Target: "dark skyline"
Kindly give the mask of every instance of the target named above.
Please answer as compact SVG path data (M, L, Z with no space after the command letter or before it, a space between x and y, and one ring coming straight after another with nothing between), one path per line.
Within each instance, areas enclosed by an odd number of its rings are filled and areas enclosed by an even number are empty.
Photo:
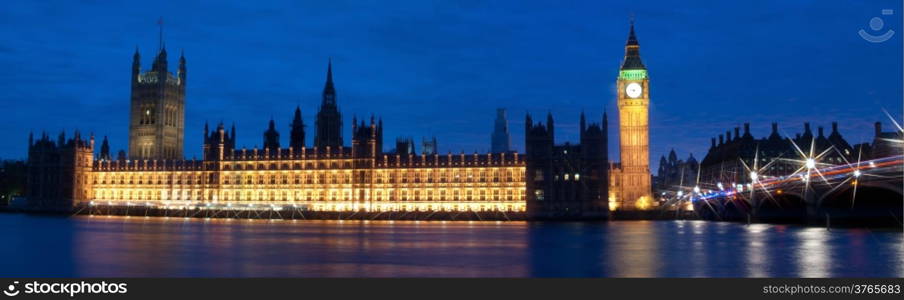
M382 116L388 142L399 136L437 136L441 153L488 151L496 107L507 108L513 148L523 152L524 112L543 117L551 109L556 120L557 142L577 142L578 115L585 110L589 122L598 122L605 107L610 115L610 157L618 157L614 84L627 35L629 15L634 14L643 58L651 77L651 170L656 170L659 157L674 147L684 159L690 151L701 160L713 136L749 121L755 137L767 135L770 122L778 122L784 135L802 131L803 121L827 128L837 119L842 133L852 144L872 140L872 123L881 120L888 129L891 125L883 109L900 121L902 107L901 34L879 45L862 40L856 31L869 28L870 18L882 16L886 28L902 31L900 1L813 1L737 3L682 3L682 8L666 1L614 4L587 2L564 4L529 2L485 3L465 1L434 3L415 1L390 7L381 2L314 3L273 2L202 5L176 3L105 4L89 2L13 3L0 14L4 38L0 43L1 87L4 91L0 106L7 114L0 130L7 138L0 140L2 158L25 158L28 131L56 134L62 129L96 133L98 141L107 134L114 152L128 147L129 70L136 45L142 53L142 69L147 69L158 48L157 18L163 15L165 42L173 64L179 52L185 51L187 66L185 157L200 157L202 131L205 121L237 123L239 147L262 146L262 135L272 115L285 145L295 107L300 104L307 130L307 145L313 145L313 126L325 78L327 60L332 57L336 93L348 144L351 117ZM883 8L893 8L895 15L881 16Z

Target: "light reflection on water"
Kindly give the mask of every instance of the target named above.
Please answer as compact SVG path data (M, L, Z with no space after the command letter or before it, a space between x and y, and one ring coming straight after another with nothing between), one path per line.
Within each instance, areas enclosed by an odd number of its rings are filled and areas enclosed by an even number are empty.
M61 218L0 213L0 233L5 243L0 249L0 277L143 276L193 277L524 277L904 277L904 239L901 232L882 232L756 224L751 225L697 221L648 221L592 223L464 222L387 221L285 221L214 219L94 217Z
M796 255L796 260L799 262L798 267L798 272L804 277L830 277L829 268L833 262L828 259L828 253L832 252L833 245L827 242L830 232L822 228L806 228L796 232L800 244L797 248Z

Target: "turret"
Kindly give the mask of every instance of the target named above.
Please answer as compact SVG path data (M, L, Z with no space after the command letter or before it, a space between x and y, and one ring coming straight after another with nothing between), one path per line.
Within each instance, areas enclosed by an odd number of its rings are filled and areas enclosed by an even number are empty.
M551 112L548 112L547 119L547 123L546 125L547 129L547 133L550 141L554 146L555 142L554 127L554 123L553 118Z
M376 136L377 134L376 149L376 154L382 154L383 148L383 122L381 117L378 122Z
M272 152L277 150L280 146L279 139L279 134L275 127L275 123L272 117L269 122L268 129L264 132L263 137L263 148L268 149Z
M235 149L236 135L236 130L235 123L233 122L231 127L231 131L228 148L231 150Z
M107 136L104 136L100 150L100 157L98 157L102 160L111 160L110 148L109 147L108 140Z
M322 96L322 102L316 120L316 130L314 140L314 146L321 149L325 149L329 147L332 149L337 149L343 145L342 130L342 118L337 106L335 89L333 81L331 59L328 63L327 74Z
M133 86L138 83L138 77L140 74L140 67L141 69L140 60L140 56L138 48L137 49L137 45L133 57L132 74L131 78L131 82Z
M293 120L290 126L290 146L296 151L300 151L305 145L305 140L304 123L302 118L301 113L300 107L296 107L294 114Z
M583 113L583 109L580 115L579 128L579 136L582 141L583 139L583 137L586 130L586 121L584 111Z
M603 147L604 158L608 161L608 130L609 126L607 112L604 110L601 127L602 127Z
M152 65L152 71L158 72L158 76L162 76L161 78L165 79L168 68L167 53L165 48L161 48L161 49L154 61Z
M186 61L184 54L184 51L182 51L179 61L179 68L177 74L180 80L180 85L183 90L185 88L186 80L187 76Z
M336 94L333 82L332 70L331 65L331 58L328 61L328 66L326 82L324 87L322 100L322 105L336 105L335 98L335 94Z

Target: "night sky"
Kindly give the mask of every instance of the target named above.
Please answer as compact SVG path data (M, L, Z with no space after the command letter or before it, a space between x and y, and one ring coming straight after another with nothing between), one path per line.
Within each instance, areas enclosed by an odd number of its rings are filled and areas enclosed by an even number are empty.
M872 140L872 123L881 120L888 129L892 126L883 109L900 121L902 108L902 1L643 1L608 3L604 1L414 1L244 1L185 4L180 1L6 1L0 15L0 106L4 120L0 124L0 158L26 158L28 131L56 133L76 128L110 138L113 151L127 148L131 58L137 45L141 52L143 69L149 69L158 48L158 17L164 17L164 32L171 68L176 66L179 52L184 50L188 65L185 156L200 156L203 122L237 122L238 146L260 146L268 120L273 116L286 144L292 111L300 104L307 128L308 145L312 145L314 116L319 105L328 58L332 57L338 101L344 120L346 145L350 144L350 118L376 114L384 119L386 151L398 136L437 136L441 152L487 152L496 108L507 108L514 148L523 152L524 115L527 111L542 119L550 109L556 118L557 142L577 141L578 113L585 111L590 122L598 122L604 108L610 112L610 156L618 157L615 79L624 50L630 15L634 13L642 57L651 77L651 161L654 172L660 157L673 147L683 159L692 151L699 160L705 155L711 137L749 121L755 137L767 136L770 122L779 122L783 135L801 131L805 121L828 128L834 119L840 122L841 132L852 144ZM878 35L890 28L898 33L885 43L868 43L857 34L861 28ZM885 27L872 32L869 20L881 16ZM894 16L880 15L885 8L894 9Z

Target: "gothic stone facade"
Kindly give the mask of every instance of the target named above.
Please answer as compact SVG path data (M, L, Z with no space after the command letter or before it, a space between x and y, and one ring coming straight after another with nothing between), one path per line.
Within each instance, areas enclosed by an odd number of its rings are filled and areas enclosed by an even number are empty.
M614 178L610 202L610 207L615 210L649 209L654 203L652 199L651 174L649 166L649 109L650 97L649 90L650 86L646 68L641 60L639 52L639 45L632 22L625 50L625 55L617 81L618 97L617 101L619 114L620 163L613 165L612 176Z
M548 114L546 124L540 123L534 124L531 116L527 115L525 123L526 149L526 186L527 206L529 215L538 219L588 219L603 218L608 215L607 198L609 192L608 175L607 133L606 117L604 113L602 124L587 124L583 112L580 117L580 144L574 145L567 143L560 145L555 144L555 129L552 115Z
M129 158L134 159L179 159L183 157L185 91L187 74L185 55L180 57L177 74L173 74L168 71L167 54L165 48L162 47L154 61L151 70L141 73L140 55L136 49L133 59L131 79L131 100L129 138Z

